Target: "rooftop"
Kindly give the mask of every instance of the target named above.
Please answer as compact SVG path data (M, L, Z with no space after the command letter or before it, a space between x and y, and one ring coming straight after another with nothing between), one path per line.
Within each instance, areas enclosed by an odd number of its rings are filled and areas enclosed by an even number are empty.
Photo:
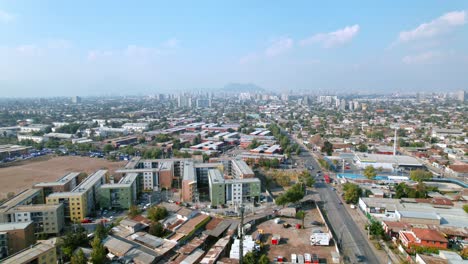
M38 243L31 247L17 253L7 258L2 260L2 264L11 264L26 263L30 263L31 261L39 256L44 253L55 248L53 245L41 243Z
M78 172L70 172L61 178L56 181L52 182L44 182L38 183L33 186L37 187L41 187L54 186L60 186L66 184L75 178L81 173Z
M73 189L72 192L85 192L95 185L98 182L105 177L105 174L109 171L105 170L99 170L94 173L86 178L86 179Z
M13 207L14 207L23 203L27 200L30 199L39 195L41 191L40 189L29 189L22 192L10 199L6 201L2 204L0 206L0 212L5 211L7 211Z
M5 223L0 223L0 232L11 231L9 230L20 229L24 229L28 227L28 226L34 222L30 221L29 222L25 222Z
M401 165L422 166L421 161L420 163L417 159L410 156L403 155L399 155L393 156L394 155L374 154L362 153L356 152L355 156L358 160L362 162L381 163L389 163Z

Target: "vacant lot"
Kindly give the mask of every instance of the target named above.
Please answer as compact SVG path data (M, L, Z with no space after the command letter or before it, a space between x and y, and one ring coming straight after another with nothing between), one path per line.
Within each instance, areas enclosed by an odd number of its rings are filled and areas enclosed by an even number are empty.
M12 192L17 193L25 189L31 188L33 184L40 182L53 181L68 173L73 171L80 172L92 173L100 169L108 169L111 174L117 169L125 165L125 162L111 162L104 159L70 156L64 156L62 157L54 157L47 160L31 160L24 162L20 165L3 168L0 168L0 199L5 198L8 192Z
M301 224L302 220L291 218L281 217L281 224L275 224L273 219L265 222L257 226L256 230L253 232L254 238L257 233L258 229L263 229L265 235L263 239L262 239L265 245L265 250L271 262L276 256L282 256L286 258L286 261L291 261L291 254L295 253L296 254L313 253L318 255L321 260L321 263L331 263L331 253L334 249L333 245L327 246L312 246L310 243L310 236L313 230L320 230L323 232L329 232L325 226L318 226L310 224L314 221L322 222L320 217L316 208L303 208L307 213L305 220L305 229L296 229L295 224ZM274 233L281 236L281 241L279 245L271 245L271 239ZM282 223L288 223L292 226L288 228L283 227Z

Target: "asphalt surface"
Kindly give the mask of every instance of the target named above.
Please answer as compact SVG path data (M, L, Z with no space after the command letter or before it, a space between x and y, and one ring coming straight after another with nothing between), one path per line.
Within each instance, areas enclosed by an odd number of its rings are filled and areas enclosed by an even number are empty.
M308 168L312 176L316 176L316 180L315 189L319 195L321 201L323 202L325 211L330 224L330 228L334 231L339 246L344 257L344 263L384 263L376 255L366 240L366 238L359 229L360 228L354 220L343 206L347 206L345 204L341 204L341 200L335 190L331 185L324 183L323 178L324 172L317 176L317 171L321 170L321 169L318 163L304 145L296 141L298 143L304 148L300 156L304 161L304 165Z

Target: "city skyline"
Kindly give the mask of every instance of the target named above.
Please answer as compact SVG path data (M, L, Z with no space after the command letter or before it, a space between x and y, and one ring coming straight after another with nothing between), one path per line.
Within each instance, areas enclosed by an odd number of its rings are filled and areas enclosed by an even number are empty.
M167 4L158 2L122 3L118 6L109 1L97 3L92 2L62 3L57 1L31 2L0 1L0 85L3 97L14 97L119 95L169 93L218 89L229 83L253 83L267 90L280 93L290 91L330 92L354 91L379 93L383 92L434 91L444 92L464 90L468 79L464 70L468 65L467 3L462 1L441 2L427 1L376 3L369 1L354 3L308 3L304 1L285 4L265 2L215 2Z

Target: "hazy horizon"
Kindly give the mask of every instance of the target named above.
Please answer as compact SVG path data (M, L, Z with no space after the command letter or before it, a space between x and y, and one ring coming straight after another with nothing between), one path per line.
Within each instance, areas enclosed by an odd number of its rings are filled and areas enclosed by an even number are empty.
M0 1L0 97L51 97L58 96L139 95L220 89L230 83L251 83L277 93L292 91L330 93L355 92L370 93L447 92L467 89L468 77L468 34L467 23L468 1L398 1L378 3L371 1L347 2L329 1L322 3L303 1L276 3L269 1L246 1L224 2L211 1L175 4L151 1L134 2L92 1L69 2L53 1Z

